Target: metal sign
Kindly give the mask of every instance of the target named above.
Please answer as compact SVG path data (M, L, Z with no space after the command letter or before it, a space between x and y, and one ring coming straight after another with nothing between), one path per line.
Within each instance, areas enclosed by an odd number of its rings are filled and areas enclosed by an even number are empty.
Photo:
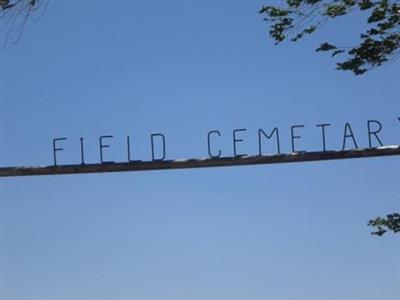
M240 147L245 140L243 134L248 130L244 128L233 129L231 133L233 155L228 157L222 157L222 151L219 143L222 133L218 130L211 130L204 136L207 143L208 157L203 159L197 159L167 160L166 144L166 136L161 133L150 134L151 155L152 161L143 161L132 158L130 137L126 136L126 162L116 162L106 159L107 149L111 147L113 135L102 135L98 139L99 163L85 163L85 138L79 138L80 147L74 151L80 151L80 163L67 165L60 163L60 156L67 146L69 139L65 137L60 137L52 139L53 165L49 166L29 167L0 167L0 177L67 174L133 171L156 170L215 167L298 162L355 158L400 155L400 145L384 146L382 139L383 127L382 123L376 120L367 120L366 125L366 134L368 138L368 147L360 148L350 123L345 123L343 127L343 137L340 141L342 146L340 150L327 150L327 132L331 124L327 123L316 124L313 128L320 131L320 144L321 150L309 152L298 148L298 143L302 136L305 125L294 125L290 127L290 139L291 153L281 153L281 141L278 126L268 130L259 128L257 132L258 142L258 155L250 155L239 151ZM274 154L263 154L265 142L277 150ZM399 116L396 121L400 121Z

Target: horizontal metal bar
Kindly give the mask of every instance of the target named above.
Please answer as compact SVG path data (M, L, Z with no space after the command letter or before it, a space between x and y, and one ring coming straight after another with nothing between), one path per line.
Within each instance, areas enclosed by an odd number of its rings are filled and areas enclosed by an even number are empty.
M23 176L48 175L71 174L113 172L136 171L178 169L214 167L267 164L315 161L360 158L400 155L400 145L374 148L360 149L337 151L303 152L284 154L253 156L230 157L180 160L148 161L137 161L129 163L125 162L117 163L89 164L50 166L28 167L4 167L0 168L0 177Z

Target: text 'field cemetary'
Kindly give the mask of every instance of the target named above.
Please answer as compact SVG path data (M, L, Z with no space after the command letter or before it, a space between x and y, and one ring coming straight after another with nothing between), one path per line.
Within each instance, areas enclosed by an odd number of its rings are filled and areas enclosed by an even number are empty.
M73 147L73 139L65 137L55 137L52 141L53 164L48 166L30 167L0 167L0 177L13 176L46 175L132 171L175 169L248 165L296 162L353 158L400 155L400 145L384 146L385 136L385 129L381 121L375 120L366 120L364 138L368 140L368 145L359 144L360 135L355 134L351 123L347 122L342 125L343 134L337 142L338 149L328 149L327 142L329 135L330 123L318 123L311 127L303 125L293 125L289 127L290 136L286 143L290 145L291 153L281 153L282 138L278 127L258 128L254 133L245 128L235 128L229 132L215 129L210 130L203 135L204 145L207 152L207 157L202 159L193 158L189 159L168 159L168 140L166 135L162 133L151 133L147 139L151 150L151 161L140 160L132 150L132 137L126 136L124 149L117 149L125 154L126 160L117 162L111 156L110 150L113 146L114 135L103 135L98 137L98 163L89 163L85 161L86 149L86 138L79 137L79 147ZM309 151L300 148L301 139L307 134L307 130L317 130L319 137L317 143L321 148L317 151ZM257 139L257 147L253 153L244 153L243 149L247 138L246 133L252 133L253 138ZM63 164L63 157L79 154L81 160L73 164ZM229 149L224 148L221 139L226 136L230 136L231 142ZM394 119L400 131L400 116ZM222 156L229 151L232 156ZM272 153L267 150L275 149Z

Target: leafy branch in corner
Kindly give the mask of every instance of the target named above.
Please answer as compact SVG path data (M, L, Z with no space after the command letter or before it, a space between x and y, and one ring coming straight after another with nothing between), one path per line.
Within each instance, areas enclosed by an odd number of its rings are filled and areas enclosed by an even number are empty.
M259 12L265 16L264 20L270 23L269 34L274 39L277 44L288 38L295 43L306 35L311 34L321 26L330 20L340 16L347 15L356 10L366 12L368 16L366 21L369 27L365 32L360 35L360 44L353 47L340 47L327 42L322 43L315 51L330 52L332 57L339 55L347 54L347 59L341 62L337 63L337 69L342 70L351 71L356 75L360 75L373 68L398 59L400 55L400 0L284 0L284 7L272 6L263 6Z
M0 0L0 49L4 48L10 45L14 45L21 37L25 27L25 25L30 17L35 14L40 16L45 10L48 4L48 0Z
M386 218L377 217L377 218L368 222L368 225L376 228L376 231L375 231L370 234L374 235L381 236L387 232L391 232L400 234L400 214L398 213L394 213L386 216Z

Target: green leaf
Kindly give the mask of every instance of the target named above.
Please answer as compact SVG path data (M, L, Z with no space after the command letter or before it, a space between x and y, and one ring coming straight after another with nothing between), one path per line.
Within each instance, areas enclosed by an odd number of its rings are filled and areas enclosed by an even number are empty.
M329 51L337 48L337 47L326 42L322 44L321 44L319 48L316 49L317 52L322 51Z

